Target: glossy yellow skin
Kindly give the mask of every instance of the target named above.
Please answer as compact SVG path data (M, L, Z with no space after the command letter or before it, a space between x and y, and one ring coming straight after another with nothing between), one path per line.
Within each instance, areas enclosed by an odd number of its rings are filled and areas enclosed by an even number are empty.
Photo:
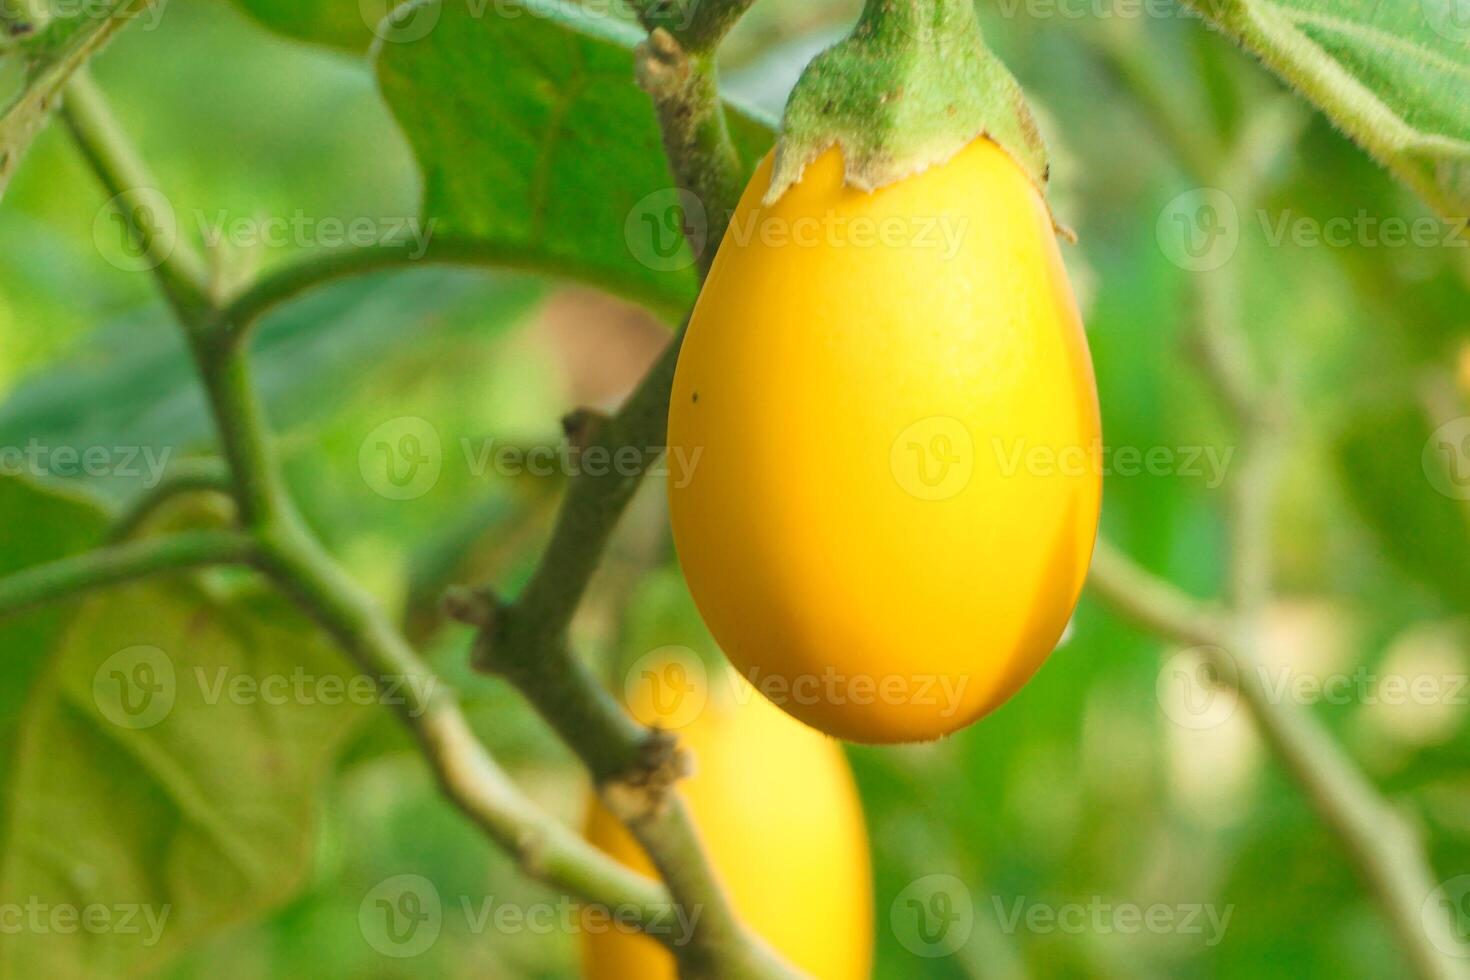
M713 866L741 919L793 964L819 980L868 980L871 972L873 903L868 844L859 800L841 746L785 716L730 673L711 690L704 711L677 731L682 744L694 753L696 772L679 784ZM610 930L583 936L583 974L586 980L676 980L673 956L648 937ZM652 876L654 870L640 847L611 814L595 801L589 808L587 839L625 864ZM669 719L649 696L630 706L634 716L649 725ZM739 698L730 695L740 685Z
M696 307L678 362L669 421L670 452L696 461L691 479L669 481L673 532L686 578L705 621L736 668L790 713L828 734L869 744L929 740L965 726L1006 701L1042 664L1067 624L1090 562L1101 496L1101 432L1090 355L1046 206L1019 168L994 144L982 137L946 163L870 194L843 185L840 151L829 151L771 208L759 203L770 173L767 158L746 191ZM865 227L908 229L875 241L857 230Z

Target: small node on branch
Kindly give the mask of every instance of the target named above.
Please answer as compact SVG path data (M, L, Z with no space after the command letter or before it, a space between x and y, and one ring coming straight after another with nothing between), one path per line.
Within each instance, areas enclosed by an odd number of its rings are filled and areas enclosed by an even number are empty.
M642 747L642 758L636 767L619 777L606 781L598 788L604 804L620 821L631 825L662 814L666 809L670 793L678 781L694 774L694 760L691 753L679 745L676 734L654 726Z
M593 442L602 428L611 418L606 414L590 408L579 408L561 418L561 422L564 434L573 448L579 450L584 449Z
M637 81L640 87L658 103L666 101L669 96L683 88L687 82L691 71L688 56L684 49L668 30L660 27L650 32L648 38L637 46L635 53L635 67Z
M539 827L526 827L516 840L515 848L518 864L522 871L529 876L543 881L547 875L545 857L547 845L547 834Z
M489 630L495 623L500 606L500 602L491 590L457 585L447 589L441 600L442 609L448 617L463 624L483 630Z

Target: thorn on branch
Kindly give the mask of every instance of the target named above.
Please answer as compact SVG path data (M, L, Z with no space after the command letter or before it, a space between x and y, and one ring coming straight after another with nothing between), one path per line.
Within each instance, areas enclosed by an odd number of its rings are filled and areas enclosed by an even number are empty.
M674 733L654 726L642 747L643 757L635 768L619 777L605 781L599 788L604 804L623 823L631 825L660 815L666 810L670 793L678 781L693 774L695 768L692 753L680 746Z

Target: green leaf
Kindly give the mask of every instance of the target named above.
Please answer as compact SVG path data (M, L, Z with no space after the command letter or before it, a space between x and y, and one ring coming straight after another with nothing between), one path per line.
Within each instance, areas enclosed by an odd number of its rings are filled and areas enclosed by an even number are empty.
M319 790L345 740L370 708L353 691L345 662L317 631L280 601L225 600L178 581L132 585L92 599L78 612L30 694L18 733L8 740L0 862L0 903L26 911L30 925L0 942L0 978L134 975L155 969L204 936L257 915L297 893L308 873ZM19 654L8 630L3 643L9 658Z
M1470 213L1470 23L1461 0L1370 2L1363 0L1184 0L1191 8L1239 41L1322 110L1351 137L1449 219L1464 220Z
M213 442L213 430L191 359L176 329L159 309L146 309L94 331L76 351L23 382L0 406L0 446L26 447L33 442L44 449L106 447L119 466L91 484L102 492L120 496L134 491L158 464ZM476 328L500 328L516 322L540 294L537 284L521 278L488 276L480 270L421 268L393 276L353 279L313 292L269 316L255 336L252 353L262 394L274 424L285 429L335 409L334 401L320 397L324 390L347 390L375 368L416 351L473 317ZM131 460L128 473L120 471L124 460Z
M1444 468L1447 461L1434 444L1435 437L1424 413L1411 403L1399 407L1367 409L1352 420L1338 443L1337 452L1347 494L1387 554L1409 575L1438 594L1454 610L1470 609L1470 580L1465 573L1465 556L1470 549L1470 526L1465 501L1446 494L1457 490L1465 476Z
M633 47L643 35L631 27L596 18L557 0L525 0L489 17L475 0L428 0L417 5L406 39L381 43L376 61L380 87L413 147L425 178L424 220L434 222L436 239L468 242L494 259L583 280L675 316L687 308L697 292L693 260L678 240L677 223L668 220L681 203L667 166L653 109L634 81ZM729 113L733 135L749 171L774 140L768 125L742 110Z
M375 24L369 24L367 18L374 11L375 3L370 0L289 0L233 0L235 5L263 26L286 37L361 54L366 51L372 41ZM375 6L385 11L392 5L382 0Z
M0 526L4 527L6 547L0 548L0 577L83 551L101 538L107 518L99 507L80 498L48 491L26 481L10 477L0 477ZM68 605L55 605L0 621L0 647L5 653L6 682L0 685L0 814L9 809L17 731L26 699L64 622ZM0 821L0 854L5 850L5 824Z
M0 34L22 38L8 57L18 59L21 78L18 92L13 93L0 108L0 197L20 159L53 110L67 81L123 26L143 9L165 0L102 0L81 6L81 13L51 20L39 31L13 11L16 5L13 0L0 11Z

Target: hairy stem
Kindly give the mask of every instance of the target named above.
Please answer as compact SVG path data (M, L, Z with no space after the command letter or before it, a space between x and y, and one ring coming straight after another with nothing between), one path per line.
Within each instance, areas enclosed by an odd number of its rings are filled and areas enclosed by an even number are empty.
M1464 184L1437 174L1430 161L1464 170L1470 163L1470 149L1464 141L1420 131L1400 116L1338 59L1311 40L1293 18L1291 7L1254 0L1180 0L1207 21L1253 52L1273 71L1314 104L1322 108L1332 121L1384 166L1392 171L1446 218L1464 228L1468 219Z

